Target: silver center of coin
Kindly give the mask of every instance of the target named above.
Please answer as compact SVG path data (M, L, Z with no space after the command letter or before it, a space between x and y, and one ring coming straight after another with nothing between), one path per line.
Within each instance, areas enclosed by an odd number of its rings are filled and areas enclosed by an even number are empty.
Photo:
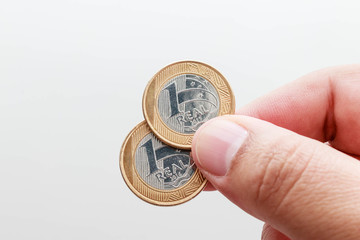
M135 166L138 173L143 180L152 187L162 190L172 190L180 187L190 180L196 169L193 161L190 157L190 151L176 149L164 144L160 141L151 133L149 133L142 139L137 147L135 154Z
M219 111L219 96L214 86L207 80L197 75L191 74L183 74L185 75L180 75L170 80L162 89L159 94L158 103L158 108L161 118L166 125L173 130L179 133L190 134L194 133L202 124L208 120L217 116Z

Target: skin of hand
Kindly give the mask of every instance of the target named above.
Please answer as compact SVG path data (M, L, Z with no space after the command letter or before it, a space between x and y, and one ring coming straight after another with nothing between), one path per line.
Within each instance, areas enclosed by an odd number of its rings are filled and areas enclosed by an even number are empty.
M261 239L270 240L291 239L295 240L308 239L360 239L360 88L360 65L350 65L325 69L307 75L239 109L236 114L214 118L206 123L196 132L192 145L192 155L196 164L210 183L207 189L216 189L244 211L265 222Z

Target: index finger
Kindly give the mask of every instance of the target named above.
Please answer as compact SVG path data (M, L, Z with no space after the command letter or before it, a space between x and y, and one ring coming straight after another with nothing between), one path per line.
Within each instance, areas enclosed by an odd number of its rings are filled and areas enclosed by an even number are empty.
M360 150L358 146L360 145L360 65L349 65L324 69L316 72L311 73L270 93L239 109L236 114L252 116L272 123L279 126L293 131L299 134L324 142L329 141L333 147L350 154L360 155Z

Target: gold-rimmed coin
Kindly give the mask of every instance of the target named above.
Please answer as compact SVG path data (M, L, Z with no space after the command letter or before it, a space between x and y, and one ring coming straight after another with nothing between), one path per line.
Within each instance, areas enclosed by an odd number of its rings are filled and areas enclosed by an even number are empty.
M214 68L206 64L193 61L184 61L174 63L163 68L151 79L146 88L143 97L143 110L144 116L153 133L163 142L176 148L185 149L190 149L194 133L206 121L217 116L229 114L233 114L235 109L235 102L233 93L226 79Z
M144 120L134 128L129 134L125 140L121 149L120 156L120 167L123 178L130 189L140 198L152 204L164 206L170 206L183 203L195 197L204 187L207 181L196 166L190 156L190 151L176 149L165 144L156 138L147 124Z

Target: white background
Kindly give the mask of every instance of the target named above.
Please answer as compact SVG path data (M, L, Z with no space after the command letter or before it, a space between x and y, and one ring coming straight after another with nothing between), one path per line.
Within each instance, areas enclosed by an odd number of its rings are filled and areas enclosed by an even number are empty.
M217 192L204 192L188 203L174 207L163 208L150 205L137 198L126 186L119 172L118 159L121 144L128 132L143 119L141 105L143 91L148 81L162 67L179 60L195 60L207 63L218 69L229 81L235 94L238 107L308 72L328 66L359 62L360 50L360 28L359 1L306 0L300 1L272 0L230 1L172 1L166 0L138 1L104 0L24 1L0 1L0 239L260 239L262 223L242 211Z

